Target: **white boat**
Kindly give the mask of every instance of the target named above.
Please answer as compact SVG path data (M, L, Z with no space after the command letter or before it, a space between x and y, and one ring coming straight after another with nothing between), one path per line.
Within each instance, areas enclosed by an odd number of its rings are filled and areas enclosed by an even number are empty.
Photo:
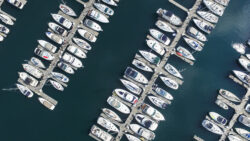
M57 14L51 14L54 20L58 23L65 27L65 28L70 29L72 27L73 23L69 20L65 18L61 15Z
M248 60L249 59L250 61L250 54L245 54Z
M69 82L69 78L63 74L61 73L55 72L51 72L53 78L60 81L65 83Z
M38 43L47 50L53 53L55 53L57 49L57 47L48 42L44 40L38 40Z
M233 72L240 80L248 85L250 84L250 76L243 72L235 70L233 70Z
M245 107L245 111L249 113L250 113L250 104L247 104Z
M197 11L197 14L205 20L212 23L217 23L219 19L217 16L210 12L204 11Z
M164 68L165 68L165 70L174 76L179 78L182 79L183 79L183 77L179 71L172 65L168 63L167 63Z
M163 121L166 119L164 117L159 111L147 104L142 104L141 106L142 112L146 114L151 117L157 121Z
M70 54L66 52L65 52L63 56L62 55L62 59L66 62L70 64L74 67L79 68L83 67L83 65L81 61L77 58Z
M178 26L182 25L182 22L180 18L170 11L160 8L159 8L156 13L160 16L165 20L174 25Z
M203 0L203 2L210 11L219 16L222 16L224 12L225 9L226 8L217 3L211 0Z
M149 100L156 106L162 109L166 109L167 105L167 103L163 100L155 96L148 96Z
M87 54L82 51L82 50L75 46L71 45L67 47L67 50L76 56L80 58L86 58L87 56L85 55Z
M194 62L195 58L193 56L188 50L181 46L179 46L178 48L177 46L177 50L176 54L180 56L184 57L190 60L193 60Z
M179 86L177 82L174 80L170 78L162 76L160 76L161 80L165 83L164 84L170 88L175 89L173 90L177 90Z
M74 70L67 64L63 62L59 62L57 66L62 70L66 72L66 73L73 74L74 74Z
M135 94L140 95L140 94L142 91L142 89L138 86L132 82L129 81L124 79L120 79L120 80L126 88L130 91Z
M168 100L173 100L174 99L172 95L165 90L161 88L154 85L153 88L154 91L159 95Z
M152 68L151 68L143 62L139 60L135 59L132 61L132 63L133 65L137 67L137 68L142 70L145 71L149 72L153 72Z
M16 84L17 87L23 95L29 98L33 97L33 92L28 88L20 84Z
M196 51L202 51L203 47L202 48L203 44L201 44L201 43L187 37L184 37L183 35L184 40L189 46L190 47Z
M110 118L119 122L122 122L121 118L114 112L112 110L105 108L102 109L102 110L104 114L108 116Z
M196 26L203 31L209 34L210 34L213 29L213 27L206 22L195 18L193 20Z
M94 6L101 12L107 15L112 16L114 14L114 10L107 6L103 4L99 3L94 3Z
M223 133L222 129L215 124L208 120L203 120L202 125L204 128L213 133L220 135L224 134Z
M128 78L132 79L138 82L143 84L147 84L148 83L148 79L142 74L136 70L130 67L127 67L124 73L124 76Z
M32 57L30 60L30 61L34 66L44 69L46 68L44 64L43 64L41 60L35 57Z
M135 105L138 101L138 97L125 90L121 89L116 89L113 91L113 95L114 94L118 96L122 99L130 103Z
M68 31L62 27L55 23L51 22L48 23L49 28L53 30L56 34L58 34L62 36L66 36L68 33Z
M93 125L90 132L92 134L102 141L114 141L114 140L113 136L103 130L95 125Z
M157 20L155 24L158 28L166 32L170 32L171 33L175 32L172 27L168 25L168 24L161 20Z
M229 0L216 0L214 1L224 6L228 6L228 3L231 1Z
M152 131L155 131L157 129L158 125L158 123L146 116L142 114L136 114L135 117L136 121L143 126L148 129Z
M59 83L53 80L49 80L49 81L55 89L59 90L60 91L64 91L64 87Z
M88 44L85 40L78 38L74 37L73 40L78 46L86 50L91 50L92 48L89 43Z
M6 15L2 14L0 14L0 20L4 23L8 25L13 25L14 23L11 18Z
M165 54L165 50L164 47L161 46L157 41L148 39L147 38L146 42L149 48L150 48L160 55L163 56L161 55Z
M33 66L28 64L22 64L24 70L33 76L39 79L43 76L43 73L39 70Z
M0 32L7 34L10 32L9 28L8 28L5 26L1 24L0 25Z
M242 141L242 139L234 135L228 135L228 137L229 141Z
M142 141L140 139L130 134L125 134L128 140L129 141Z
M84 21L84 25L96 31L103 31L103 30L100 25L93 21L88 19L85 19Z
M220 95L229 100L233 102L241 102L241 100L231 92L224 89L220 89L219 91Z
M241 54L245 54L246 50L245 52L246 49L246 46L244 44L240 43L233 43L232 46L237 52Z
M54 105L45 99L41 97L38 98L38 99L42 105L43 105L47 108L51 110L54 110L55 106L56 105Z
M117 6L117 4L113 1L115 0L103 0L101 1L109 5L113 6Z
M228 110L229 109L228 105L221 101L222 100L217 99L215 102L217 105L225 110Z
M115 98L111 97L110 97L107 99L107 103L114 108L122 113L127 114L131 113L130 112L130 109L124 104L119 100Z
M109 120L102 117L100 117L97 119L97 123L108 130L108 131L112 131L118 133L119 131L119 129L110 121Z
M64 42L64 39L59 36L58 35L51 32L46 32L46 36L52 40L53 41L60 45Z
M7 0L7 2L8 2L14 6L20 9L23 9L24 5L20 0Z
M64 4L60 4L59 7L60 10L64 13L68 15L73 17L77 16L75 12L74 13L73 9L68 6Z
M236 131L239 135L248 140L250 140L250 132L244 129L240 128L235 128Z
M204 42L208 40L207 39L206 36L195 28L191 26L191 28L190 26L187 30L188 35L189 35L194 38Z
M0 36L0 41L1 43L4 39L4 38L1 34Z
M245 126L250 127L250 117L244 115L240 115L239 119L238 117L239 122L240 122L245 125Z
M227 119L222 116L219 114L215 112L209 112L209 116L215 121L220 124L225 125L227 124Z
M149 31L152 36L157 40L162 43L166 45L169 45L171 41L166 35L159 31L155 29L150 29Z
M97 10L92 9L90 10L89 10L87 15L93 19L102 23L109 23L109 21L104 15L99 12L95 11Z
M140 54L149 62L157 66L160 64L161 60L159 57L152 53L147 51L141 50L139 50Z
M250 71L250 61L247 59L243 58L239 58L239 60L238 60L242 67L245 68L249 73Z
M18 72L19 76L20 79L23 80L24 83L33 87L36 87L37 86L39 82L33 77L24 72Z
M77 30L80 35L87 40L91 42L96 42L97 39L96 36L86 30L82 29L79 29Z
M147 129L146 129L143 127L137 124L130 124L129 126L132 131L138 135L141 136L147 140L154 140L155 136L155 134L151 131Z
M250 40L249 38L247 42L248 46L250 46Z

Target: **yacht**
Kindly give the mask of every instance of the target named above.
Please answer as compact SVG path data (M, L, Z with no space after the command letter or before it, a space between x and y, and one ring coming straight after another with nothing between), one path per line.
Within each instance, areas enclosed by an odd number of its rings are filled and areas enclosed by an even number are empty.
M124 73L124 76L128 78L132 79L138 82L143 84L147 84L148 83L148 79L142 74L136 70L130 67L127 67Z
M129 141L142 141L140 139L130 134L125 134L128 140Z
M87 57L85 52L82 51L82 50L75 46L71 45L67 47L67 50L71 53L80 58L82 58L82 59Z
M1 43L4 39L4 38L1 34L0 36L0 41Z
M172 27L168 25L168 24L161 20L157 20L155 24L158 28L166 32L170 32L171 33L175 32Z
M177 90L179 86L177 82L174 80L170 78L162 76L160 76L161 80L165 83L164 84L170 88L175 89L173 90Z
M209 131L216 134L220 135L224 134L223 133L222 129L215 124L208 120L203 120L202 125L202 126L208 130Z
M229 0L216 0L214 1L224 6L228 6L228 3L231 1Z
M55 106L56 105L54 105L45 99L41 97L38 98L38 99L40 103L46 107L47 108L51 110L54 110Z
M65 83L69 82L69 78L63 74L61 73L55 72L51 72L52 76L52 78L53 78L60 81Z
M161 55L161 56L165 54L165 50L164 47L161 46L157 41L148 39L147 38L146 43L148 46L150 48L160 55Z
M132 63L133 65L137 67L137 68L142 70L145 71L149 72L153 72L152 68L151 68L143 62L139 60L135 59L132 61Z
M213 27L206 22L195 18L193 20L196 26L203 31L209 34L210 34L213 29Z
M64 91L64 87L59 83L53 80L49 80L49 81L55 89L59 90L60 91Z
M249 113L250 113L250 104L247 104L245 108L245 111Z
M132 82L124 79L120 79L120 80L126 88L130 91L135 94L140 95L141 91L142 93L142 88L141 88Z
M53 30L55 33L65 37L66 36L68 35L68 31L62 27L55 23L51 22L48 23L49 28Z
M100 117L97 119L97 123L108 130L108 131L112 131L118 133L119 131L119 129L110 121L109 120L102 117Z
M34 66L44 69L46 68L42 61L39 59L35 57L32 57L30 60L30 61Z
M245 126L250 127L250 117L248 117L244 115L240 115L239 119L238 117L239 122L240 122L245 125Z
M234 135L228 135L228 137L229 141L242 141L242 139Z
M178 48L177 46L177 50L176 54L185 58L190 59L188 60L193 60L194 62L195 58L193 56L188 50L181 46L179 46Z
M241 54L245 54L246 50L245 52L246 49L246 46L244 44L240 43L233 43L232 46L237 52Z
M53 41L60 45L64 42L64 39L59 36L58 35L51 32L46 32L46 36L52 40Z
M2 14L0 14L0 20L4 23L8 25L14 25L14 23L11 18L6 15Z
M8 2L19 9L23 9L24 5L20 0L7 0L7 2Z
M136 121L143 126L148 129L152 131L155 131L157 129L158 125L158 123L146 116L142 114L136 114L135 117Z
M63 62L59 62L57 66L62 70L66 72L66 73L73 74L74 74L74 70L67 64Z
M79 29L77 30L80 35L87 40L91 42L96 42L97 39L96 36L86 30L82 29Z
M58 23L65 27L65 28L70 29L72 27L73 23L69 20L65 18L61 15L57 14L51 14L54 20Z
M204 11L197 11L197 13L200 17L209 22L213 23L217 23L219 19L217 16L210 12Z
M28 88L20 84L16 84L17 87L23 95L29 98L33 97L33 92Z
M70 64L74 67L79 68L83 67L83 65L81 61L77 58L70 54L66 52L65 52L63 56L62 55L62 59L66 62Z
M10 32L9 28L8 28L5 26L1 24L0 25L0 32L5 33L3 34L8 34Z
M105 108L102 109L102 110L105 115L114 120L120 122L122 122L121 118L114 112L112 110Z
M155 134L151 131L147 129L146 129L143 127L137 124L130 124L130 126L129 126L132 131L138 135L141 136L147 140L154 140L155 136Z
M250 76L243 72L235 70L233 70L233 72L240 80L248 85L250 84Z
M103 31L103 30L100 25L93 21L88 19L85 19L84 21L84 25L96 31Z
M117 6L117 4L113 1L115 0L103 0L101 1L109 5L113 6Z
M249 73L250 71L250 61L247 59L243 58L239 58L239 60L238 60L242 67L245 68Z
M91 134L92 134L102 141L114 141L114 140L113 136L103 130L95 125L93 125L91 129Z
M127 114L131 113L130 112L130 109L124 104L119 100L113 97L109 97L107 100L107 103L114 108L122 113Z
M103 4L99 3L94 3L94 6L101 12L107 15L112 16L114 14L114 10L107 6Z
M38 40L38 43L44 48L49 51L53 53L55 53L57 49L57 47L48 42L44 40Z
M102 23L109 23L109 20L102 14L93 9L92 9L90 10L89 10L87 15L93 19Z
M178 26L182 25L182 23L181 19L170 11L160 8L159 8L156 13L160 16L165 20L174 25Z
M125 90L121 89L116 89L113 91L113 95L114 94L118 96L122 99L130 103L135 105L138 101L138 97Z
M172 75L181 79L183 79L183 77L179 71L172 65L169 63L167 63L164 68L166 68L164 69Z
M217 3L211 0L203 0L203 2L210 11L219 16L222 16L224 12L225 9L226 8Z
M153 90L159 95L163 97L168 100L173 100L174 99L172 95L165 90L161 88L156 86L155 84L153 87Z
M229 109L228 105L221 101L222 100L217 99L215 102L217 105L225 110L228 110Z
M206 36L195 28L193 27L189 27L187 31L188 35L189 35L194 38L204 42L208 40L207 39Z
M78 38L74 37L73 40L78 46L86 50L91 50L92 48L89 43L88 44L85 40Z
M159 31L155 29L150 29L149 31L152 36L160 42L166 45L169 45L171 41L166 35Z
M220 89L219 92L221 95L222 96L227 99L233 102L241 102L241 100L231 92L224 89Z
M239 135L248 140L250 140L250 132L244 129L240 128L235 128L236 131Z
M59 7L60 10L64 13L70 16L75 17L77 16L75 12L74 13L73 9L68 6L64 4L60 4Z
M37 86L39 82L33 77L24 72L18 72L19 76L20 79L23 80L24 83L33 87L36 87Z
M203 47L202 47L201 43L187 37L184 37L183 35L184 40L188 45L190 47L196 51L202 51Z
M209 112L209 116L215 121L220 124L225 125L227 124L227 119L222 116L219 114L215 112Z
M166 109L167 105L167 103L163 100L155 96L148 96L149 100L156 106L162 109Z
M142 112L146 114L151 117L157 121L163 121L166 119L164 117L159 111L147 104L142 104L141 106Z
M43 76L43 73L39 70L33 66L28 64L22 64L24 70L33 76L39 79Z
M140 54L149 62L157 66L160 64L161 59L157 56L154 54L153 53L142 50L139 50Z

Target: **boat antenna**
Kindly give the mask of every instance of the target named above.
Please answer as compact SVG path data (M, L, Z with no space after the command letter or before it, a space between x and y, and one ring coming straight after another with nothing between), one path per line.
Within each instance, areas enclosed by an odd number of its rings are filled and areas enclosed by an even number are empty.
M66 2L63 0L61 0L62 3L66 5Z
M12 88L2 88L2 91L15 91L19 89L16 87Z
M30 60L24 60L24 62L28 62Z
M179 72L182 72L186 70L186 68L179 70Z

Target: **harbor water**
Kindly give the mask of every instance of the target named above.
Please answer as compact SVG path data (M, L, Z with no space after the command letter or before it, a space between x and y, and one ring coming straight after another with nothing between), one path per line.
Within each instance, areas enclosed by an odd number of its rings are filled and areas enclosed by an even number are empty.
M155 28L154 24L157 19L156 10L161 7L172 11L183 19L185 18L186 14L166 0L120 0L119 6L115 9L115 14L110 19L110 24L101 24L104 30L98 37L97 43L92 44L93 49L87 54L87 58L83 60L84 69L80 69L73 75L67 75L71 78L69 84L64 92L59 92L48 84L44 89L45 93L58 100L58 104L54 111L50 111L41 105L38 101L36 95L31 99L27 99L16 90L15 86L18 76L17 72L23 71L22 64L31 58L38 39L44 39L48 40L45 35L48 27L48 22L52 20L50 13L57 13L60 0L31 0L25 5L24 9L20 11L5 2L1 9L17 18L14 26L10 27L10 33L3 43L0 43L0 61L1 67L0 74L1 78L0 83L0 109L1 113L0 120L0 141L17 141L15 140L28 141L58 141L74 141L78 140L89 141L94 141L88 135L90 128L96 121L103 107L108 107L106 100L112 93L113 89L118 88L124 88L119 80L127 66L131 66L131 62L135 54L140 49L149 50L145 42L146 36L150 28ZM170 106L165 110L159 110L164 114L166 121L160 123L159 127L156 131L156 141L187 141L192 140L193 135L195 134L208 141L215 141L220 137L209 132L201 126L201 122L209 111L214 111L219 113L229 120L233 114L233 110L225 111L219 108L214 102L220 88L228 89L241 98L245 93L245 89L232 81L228 76L233 69L242 70L237 61L240 55L234 51L230 44L233 42L245 42L250 36L250 0L231 0L224 14L220 19L215 29L208 37L208 41L204 47L203 52L193 52L196 59L194 66L191 66L185 62L174 56L171 56L169 62L181 70L184 77L184 84L176 91L170 90L158 79L156 83L168 91L174 96L174 100ZM73 0L66 0L65 3L71 7L79 14L83 9L82 5ZM194 4L195 0L178 0L176 1L188 8ZM189 49L182 40L179 45L184 46ZM143 73L150 79L151 73ZM242 127L240 123L236 125ZM124 136L122 141L126 141Z

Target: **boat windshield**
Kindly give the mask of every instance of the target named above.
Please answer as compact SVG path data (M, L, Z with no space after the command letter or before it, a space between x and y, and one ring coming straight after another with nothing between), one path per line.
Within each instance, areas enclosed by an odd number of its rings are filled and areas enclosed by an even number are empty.
M62 16L59 20L59 23L63 23L65 20Z
M135 77L139 74L130 68L127 68L125 72L125 75L129 76L133 78L137 78Z
M160 38L162 39L160 40L167 41L168 39L168 37L166 35L162 34Z

